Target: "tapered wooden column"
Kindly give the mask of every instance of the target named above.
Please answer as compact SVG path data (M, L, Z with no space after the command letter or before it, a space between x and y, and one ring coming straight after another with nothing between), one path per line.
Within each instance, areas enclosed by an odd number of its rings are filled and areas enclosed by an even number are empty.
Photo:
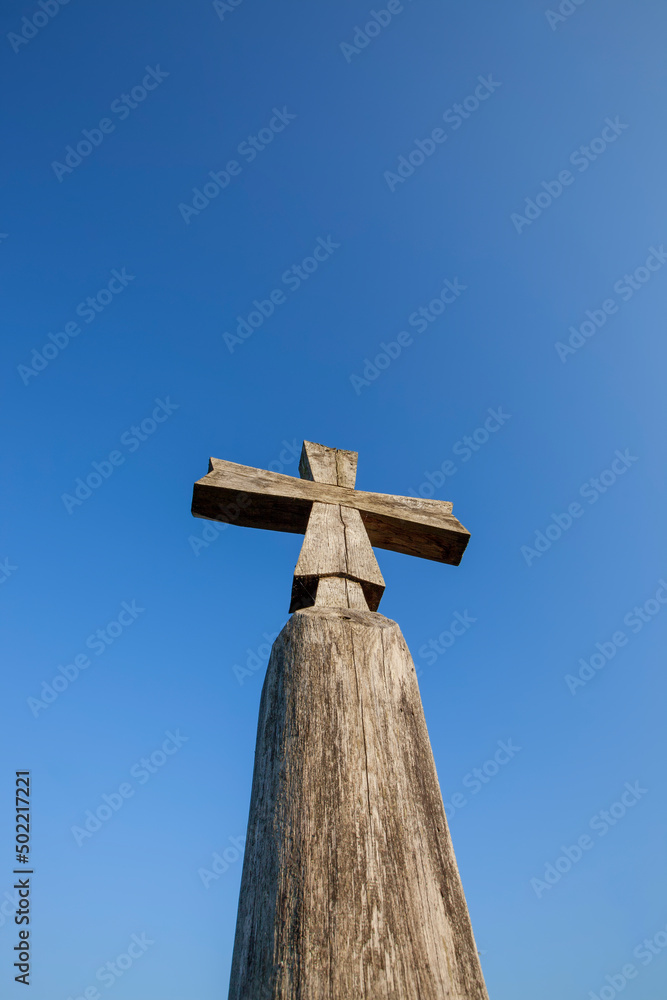
M318 605L295 612L274 644L262 692L250 812L229 995L230 1000L488 1000L445 816L412 659L398 625L376 612Z

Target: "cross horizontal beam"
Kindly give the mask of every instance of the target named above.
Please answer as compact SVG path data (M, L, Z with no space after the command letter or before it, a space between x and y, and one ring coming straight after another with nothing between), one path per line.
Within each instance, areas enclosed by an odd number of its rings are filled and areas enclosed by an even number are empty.
M243 526L305 534L313 502L320 502L339 505L359 510L372 546L454 565L459 565L470 534L452 514L452 506L450 502L360 491L351 488L301 479L211 458L207 475L194 484L192 511L194 516Z

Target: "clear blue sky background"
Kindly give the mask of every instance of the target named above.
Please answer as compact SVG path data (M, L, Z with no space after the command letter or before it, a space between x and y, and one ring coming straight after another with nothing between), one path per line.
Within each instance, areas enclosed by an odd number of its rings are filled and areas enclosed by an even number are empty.
M55 1000L112 992L115 1000L214 1000L226 996L241 868L230 841L245 831L266 639L285 622L300 537L229 527L202 547L205 523L189 516L192 482L206 473L209 455L297 475L297 462L284 447L304 438L359 451L358 487L393 493L429 492L428 477L451 459L457 468L431 495L448 500L473 537L459 569L380 551L387 588L380 611L399 621L413 652L442 789L451 817L452 834L492 1000L586 1000L630 962L639 973L624 988L628 1000L653 1000L666 989L667 953L632 952L665 928L664 643L667 606L651 602L667 572L664 507L666 263L624 284L666 238L664 7L659 1L588 0L551 25L539 0L458 3L412 0L361 50L340 50L369 19L370 4L242 2L219 17L211 2L70 2L23 44L9 40L40 8L18 0L1 14L5 102L2 231L4 453L2 755L0 896L11 904L13 772L33 771L33 994ZM276 288L286 295L260 328L230 351L223 337ZM243 168L197 216L178 209L233 158ZM134 794L80 846L72 831L126 782ZM566 680L620 629L628 640L590 680L570 690ZM617 311L563 361L555 348L610 298ZM438 295L445 277L466 288L424 331L408 318ZM296 116L250 163L238 145L270 124L275 108ZM106 117L115 127L68 173L52 166ZM384 177L439 126L447 137L400 183ZM11 970L15 928L5 915L0 930L2 996L23 996ZM91 662L48 706L31 711L59 670L87 651ZM568 168L571 181L528 225L510 218ZM141 611L100 655L85 642L135 600ZM548 890L533 883L585 834L593 846ZM413 339L367 386L350 381L403 331ZM115 450L124 460L78 505L62 501ZM311 254L319 238L339 245L300 286L281 276ZM131 276L91 322L75 310L125 268ZM427 658L418 652L448 628L456 612L476 620L445 652ZM619 800L627 782L646 790L603 837L596 816ZM119 978L95 974L143 934L152 943ZM491 74L495 89L465 120L442 116ZM477 790L471 775L508 739L520 750ZM499 406L509 418L465 459L462 445ZM148 66L168 74L136 107L112 103L142 84ZM627 466L603 494L590 484L627 448ZM51 360L41 349L75 321L82 330ZM201 875L224 850L232 863L205 889ZM575 503L581 513L558 539L554 520ZM160 756L167 730L188 737L176 754ZM178 405L162 423L150 425L156 398ZM523 555L550 523L551 547ZM649 601L641 629L625 617ZM238 680L251 651L262 667ZM155 774L134 766L157 751ZM145 441L125 432L148 419Z

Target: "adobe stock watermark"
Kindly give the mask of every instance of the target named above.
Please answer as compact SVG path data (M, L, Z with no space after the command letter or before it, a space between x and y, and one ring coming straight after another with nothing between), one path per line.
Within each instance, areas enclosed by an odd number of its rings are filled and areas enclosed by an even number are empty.
M349 378L356 395L360 395L363 389L374 381L399 357L403 350L414 343L413 335L405 330L401 330L394 341L380 343L381 350L373 359L365 358L362 375L351 374ZM430 301L427 306L422 306L408 317L407 324L419 333L423 333L445 310L449 306L469 287L461 284L458 277L451 279L443 279L442 286L437 296Z
M545 865L542 878L531 878L530 885L539 900L546 892L552 889L583 857L585 853L593 849L597 842L590 834L586 833L578 837L574 845L560 847L562 853L553 863L549 862ZM598 835L598 839L605 837L614 826L648 793L648 789L641 787L639 780L633 783L627 782L617 801L613 802L608 809L599 811L589 821L588 828Z
M126 457L120 449L114 449L102 461L92 461L92 471L76 479L73 494L67 493L61 494L61 500L70 516L76 507L80 507L102 484L112 476L116 469L125 463ZM158 398L154 401L156 405L149 416L145 417L139 424L133 425L121 434L120 443L130 454L136 451L180 406L171 402L168 395L165 400Z
M220 513L224 514L226 521L202 519L206 521L200 536L188 535L188 541L194 554L198 556L202 549L206 549L219 538L222 532L237 521L243 511L252 500L247 494L239 492L235 496L235 500L226 506L220 505Z
M347 63L351 63L353 56L361 54L371 42L376 37L391 24L393 17L403 12L405 7L401 0L388 0L386 7L379 10L372 9L369 13L369 20L362 26L356 24L352 38L352 42L340 42L339 47ZM410 4L413 0L407 0Z
M553 32L562 23L566 22L587 0L562 0L556 10L548 9L544 12L548 22Z
M497 740L497 749L492 756L488 759L478 768L474 768L463 777L461 783L471 796L476 796L523 748L514 745L512 738L506 740ZM471 799L461 792L455 792L444 804L445 812L450 823L454 815L466 806Z
M265 632L262 635L264 641L255 649L248 647L246 651L245 665L235 664L232 666L232 670L240 686L244 684L246 679L266 667L271 653L272 645L274 641L280 633L282 626L280 628L269 633Z
M15 53L19 52L22 46L27 44L60 12L60 8L70 2L70 0L38 0L37 8L31 15L22 17L20 33L10 31L7 35L8 41Z
M448 130L436 126L425 139L415 139L412 149L406 155L400 154L395 171L387 170L382 174L390 190L393 194L398 185L404 183L449 138ZM462 102L455 104L444 112L441 117L451 127L450 132L458 130L502 84L490 75L478 77L478 83L473 92L464 98Z
M31 378L38 375L69 346L70 341L82 332L82 326L75 321L67 321L61 331L47 333L48 341L39 348L32 348L30 363L17 365L17 371L24 385L28 385ZM111 277L105 286L93 296L89 296L78 304L74 311L87 324L91 324L134 279L136 275L128 274L126 268L111 270Z
M60 184L66 175L70 174L98 147L102 144L107 136L115 131L116 125L110 117L103 117L98 123L97 127L83 129L81 133L83 137L76 142L76 147L69 145L65 148L64 162L52 161L51 167ZM111 103L110 110L121 122L147 98L148 94L156 89L170 74L161 70L158 63L157 67L145 66L146 72L140 84L133 86L129 93L123 93Z
M556 180L541 181L541 189L533 198L525 197L523 214L515 212L510 214L510 219L517 233L521 234L525 228L532 225L536 219L562 195L565 189L575 183L576 177L571 171L564 169L559 172ZM622 123L617 115L614 119L607 117L600 135L595 137L586 145L580 146L569 155L569 162L581 173L585 172L618 138L629 125Z
M452 453L461 459L461 463L467 463L498 431L511 418L510 414L504 412L502 406L487 409L488 416L470 435L465 435L452 446ZM424 472L425 478L417 488L410 487L407 495L430 498L444 485L448 477L452 477L460 470L451 458L446 458L437 469L430 472Z
M243 858L243 852L246 839L245 835L237 837L227 837L231 845L222 850L222 855L214 851L210 864L210 868L200 867L197 872L205 889L210 888L211 883L217 880L228 871L231 865Z
M582 656L579 660L579 669L577 676L567 673L563 679L572 695L576 695L578 690L586 686L615 656L618 650L627 645L629 637L623 630L616 630L609 640L595 643L596 651L587 659ZM642 631L645 625L653 621L667 604L667 583L662 577L654 596L645 601L643 605L637 605L623 617L623 624L635 635Z
M233 523L251 500L246 493L237 493L235 502L227 507L224 511L225 515L229 520L223 522L219 521L207 521L200 536L188 535L188 541L194 554L198 556L202 549L206 549L219 538L221 533ZM290 442L282 440L283 448L275 459L268 463L266 467L270 471L281 474L301 456L301 446L296 438Z
M265 299L252 301L253 308L246 316L238 314L235 334L225 330L222 336L229 352L233 353L235 348L241 345L272 316L276 308L287 302L287 296L281 288L274 288ZM318 237L311 255L307 256L298 264L293 264L281 274L281 283L294 294L341 245L333 240L329 234L326 238Z
M0 904L0 929L4 926L8 919L11 925L14 926L14 919L19 903L19 893L16 887L12 886L10 890L6 890L3 894L2 902Z
M4 583L18 570L17 566L10 562L9 556L0 561L0 584Z
M587 1000L612 1000L623 991L630 981L637 978L641 970L632 963L626 963L618 973L605 976L605 985L596 992L590 991ZM640 962L643 967L650 965L656 957L662 956L667 948L667 927L661 928L652 938L646 938L633 949L633 957Z
M554 346L561 362L565 363L570 355L574 355L583 346L603 327L610 316L618 312L619 305L614 298L610 297L602 302L600 307L592 310L586 310L586 319L577 327L571 325L569 328L570 336L566 344L558 340ZM614 283L613 290L621 299L623 303L627 302L650 281L654 273L661 269L667 260L667 254L662 243L658 248L651 246L644 264L639 266L630 274L626 273Z
M101 795L102 802L92 810L88 809L84 814L83 826L73 825L70 830L76 843L80 847L116 815L128 799L134 796L136 789L132 781L123 781L116 790ZM178 730L174 733L170 730L166 731L165 738L159 747L146 757L142 757L129 768L129 774L141 786L146 784L189 739Z
M431 666L437 661L438 657L444 654L456 643L457 639L466 634L472 624L477 623L477 618L471 617L467 609L463 613L455 612L452 620L447 629L443 630L437 638L430 640L419 648L419 656L427 661L427 665ZM421 668L416 671L418 677L424 672Z
M97 969L95 976L96 980L108 989L112 987L146 952L155 943L145 932L140 935L132 934L129 943L124 951ZM78 996L70 995L66 1000L102 1000L102 995L96 985L86 987Z
M542 557L563 534L571 528L575 520L583 516L585 509L579 502L573 502L568 505L566 512L551 515L551 520L544 530L536 530L532 546L522 545L520 551L527 566L531 567L535 560ZM627 448L622 452L617 449L609 468L603 470L597 477L593 477L580 487L579 495L593 505L619 480L638 459Z
M245 1L243 0L213 0L213 7L220 21L224 21L226 14L231 13Z
M185 223L189 225L193 216L197 216L224 190L229 186L233 177L239 176L243 170L242 164L237 159L230 159L223 170L209 171L208 178L200 188L193 188L193 197L191 203L179 203L178 210ZM260 129L256 135L250 135L238 145L237 152L248 164L253 162L259 153L263 151L291 122L297 118L296 114L287 111L287 107L283 106L281 110L275 106L272 110L272 116L265 127Z
M70 662L58 666L58 671L50 682L43 681L39 698L27 697L27 705L36 719L41 711L45 711L65 691L77 680L82 671L90 667L93 661L87 653L82 652L75 655ZM119 614L102 628L97 629L86 638L84 646L98 657L104 654L146 609L137 606L137 600L122 601Z

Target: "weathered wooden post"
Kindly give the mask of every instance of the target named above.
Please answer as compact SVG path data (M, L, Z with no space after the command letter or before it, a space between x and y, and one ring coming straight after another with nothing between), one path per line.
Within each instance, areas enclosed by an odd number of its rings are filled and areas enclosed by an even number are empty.
M357 454L304 442L298 479L211 458L209 474L195 484L192 509L194 516L306 534L295 572L289 620L273 646L261 698L250 812L238 914L229 998L235 1000L488 1000L448 828L411 657L398 625L376 612L385 586L371 545L458 565L470 535L452 515L450 503L355 491Z

